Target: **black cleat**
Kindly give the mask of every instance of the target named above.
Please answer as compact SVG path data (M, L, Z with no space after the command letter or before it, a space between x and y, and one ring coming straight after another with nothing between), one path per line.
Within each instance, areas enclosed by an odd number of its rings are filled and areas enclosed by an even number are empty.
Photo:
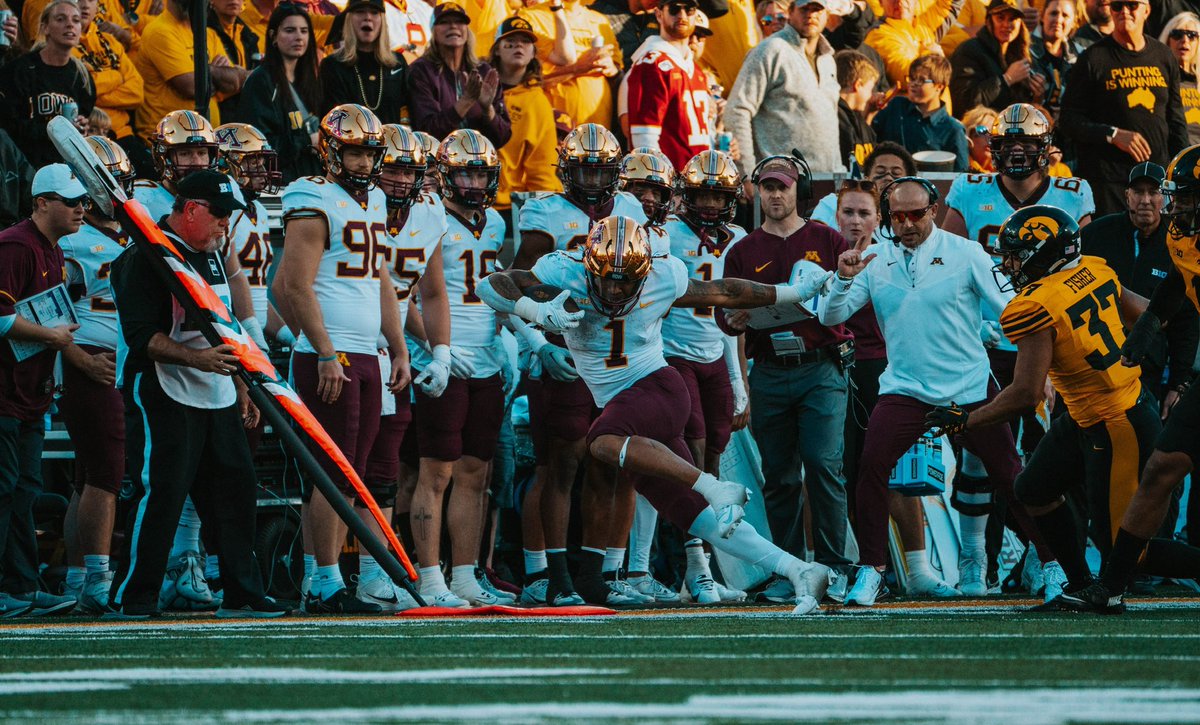
M238 606L223 604L215 613L216 618L274 618L286 616L292 613L294 606L280 603L269 597L265 597L256 602Z
M1048 612L1061 612L1111 614L1122 614L1126 610L1122 594L1112 594L1104 585L1097 581L1092 581L1079 588L1067 591L1050 601L1032 608L1028 611L1041 613Z
M332 596L325 598L309 593L305 601L305 611L309 614L379 614L383 612L382 608L377 604L365 602L357 598L346 588L342 588Z

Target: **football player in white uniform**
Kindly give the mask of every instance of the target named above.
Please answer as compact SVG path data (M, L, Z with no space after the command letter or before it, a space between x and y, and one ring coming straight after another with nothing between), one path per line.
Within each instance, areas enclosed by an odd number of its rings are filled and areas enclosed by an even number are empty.
M74 488L64 527L68 564L66 593L76 598L79 610L93 615L106 611L113 574L109 570L110 544L115 521L117 500L124 473L124 402L115 385L116 375L115 353L118 343L117 318L109 276L112 262L122 253L129 241L117 222L94 207L85 212L85 222L76 233L59 239L66 263L68 290L72 297L79 329L75 331L74 342L62 351L62 395L57 404L75 448L75 473ZM125 151L108 137L91 136L86 141L128 194L134 182L133 168Z
M522 598L526 603L581 604L566 570L567 523L570 515L570 495L581 462L587 457L585 435L596 413L586 386L578 377L560 337L551 335L548 342L531 335L522 337L535 351L541 379L528 381L531 427L539 470L535 484L526 497L523 533L525 550L526 588ZM583 243L595 221L610 215L624 215L642 223L647 220L641 204L630 194L617 191L622 154L618 140L609 130L591 122L571 130L559 147L557 174L565 191L538 195L521 206L518 224L521 238L512 267L527 270L541 257L557 250L573 250ZM596 489L591 485L596 476L610 475L589 464L583 494L585 504ZM663 241L661 253L667 254L665 238L655 235ZM632 504L626 518L632 520ZM633 603L628 599L612 603Z
M498 351L496 314L475 295L476 284L495 269L506 227L498 212L490 208L499 184L499 157L492 143L478 131L462 129L452 132L438 147L436 160L446 212L446 230L442 237L444 280L450 308L451 345L460 352L458 365L454 365L449 347L436 348L432 357L420 347L413 350L413 369L424 371L416 377L416 428L421 468L411 506L410 520L419 567L421 593L428 603L445 607L512 603L513 597L498 595L478 583L477 566L486 501L488 465L494 454L504 409L504 392ZM447 587L440 565L443 501L452 476L455 484L445 511L451 542L451 589ZM420 383L431 374L438 378L440 390Z
M331 109L320 122L319 147L327 175L297 179L283 193L285 246L273 284L274 298L285 323L300 332L293 350L291 372L297 391L361 477L365 477L366 461L378 431L382 408L381 374L377 350L381 331L394 355L402 355L404 341L391 275L378 273L377 258L387 235L386 198L375 185L383 161L382 125L370 110L356 104L342 104ZM307 490L302 514L306 545L306 570L313 571L304 604L306 611L323 613L380 612L380 606L359 600L346 588L337 564L347 529L320 491ZM408 384L409 370L394 359L387 389L398 391ZM360 553L360 572L379 565L371 557ZM334 482L346 481L329 461L323 463ZM344 487L348 500L354 494Z
M386 244L379 252L391 275L402 325L407 321L414 293L420 290L422 327L430 348L447 347L450 342L450 321L448 300L444 282L441 241L446 229L446 212L440 200L422 190L422 182L426 172L426 159L420 140L409 128L389 123L382 128L385 145L383 163L378 183L385 195L388 209ZM400 449L412 421L411 387L386 394L379 432L369 454L364 481L388 520L397 519L404 529L408 528L413 483L402 492L399 485L401 474ZM399 611L416 605L407 591L397 585L379 569L359 574L357 598L376 604L386 611ZM400 350L394 357L398 365L409 365L408 350ZM374 528L373 518L358 509L364 521ZM380 355L380 365L389 364L392 356Z
M139 180L134 183L133 195L147 210L154 221L170 213L175 197L176 184L189 173L203 169L216 169L218 162L218 146L212 125L206 118L190 110L177 110L169 113L161 119L150 141L152 159L160 180Z
M514 314L563 335L600 412L585 436L589 451L597 460L622 470L621 485L633 485L677 526L738 557L777 572L793 581L797 594L796 614L815 611L827 587L831 571L823 565L803 563L762 538L743 518L748 492L741 484L723 481L694 467L682 434L690 411L687 390L678 372L668 365L663 354L662 321L672 307L704 307L746 308L810 298L830 280L832 272L806 271L795 284L771 286L731 278L706 282L689 278L685 264L672 257L653 259L645 229L630 218L615 216L598 221L581 251L559 251L541 258L531 271L515 270L495 273L476 286L480 297L500 312ZM603 549L590 548L609 533L615 480L608 479L609 491L591 504L611 503L607 510L585 511L581 568L574 581L586 599L600 599L607 588L601 575ZM543 303L524 294L542 283L553 287L555 296Z
M1050 177L1048 173L1051 124L1041 112L1029 104L1019 103L1006 107L994 122L991 134L991 146L996 174L962 174L955 179L947 196L948 212L942 226L946 231L976 240L988 250L998 265L1001 260L996 250L997 236L1006 219L1018 209L1039 204L1057 207L1075 219L1081 227L1090 222L1095 206L1090 187L1084 179ZM1034 542L1037 556L1026 558L1027 581L1033 582L1034 594L1048 585L1050 600L1059 594L1067 578L1039 536ZM993 374L1002 388L1012 384L1016 357L1016 347L1002 335L998 320L984 320ZM958 510L978 517L990 508L990 487L985 479L964 473L960 474L953 501ZM1027 455L1033 451L1045 432L1033 409L1011 422L1014 435ZM976 595L987 591L983 583L965 575L960 587L965 594ZM974 550L977 559L983 542L969 543L964 536L964 549ZM968 567L968 575L987 570Z

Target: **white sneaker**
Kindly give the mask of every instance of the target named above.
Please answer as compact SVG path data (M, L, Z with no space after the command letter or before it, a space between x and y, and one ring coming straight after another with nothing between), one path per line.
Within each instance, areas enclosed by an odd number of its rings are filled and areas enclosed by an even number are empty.
M742 602L746 601L748 597L747 592L741 590L729 588L719 582L715 582L716 588L722 602Z
M415 599L402 587L396 585L387 575L372 578L367 580L357 579L356 598L361 602L378 605L384 612L398 612L419 607Z
M964 596L985 596L989 592L985 580L985 572L986 568L984 559L966 558L959 558L959 570L960 578L958 587Z
M198 553L189 551L180 556L174 564L168 567L160 593L160 608L188 611L210 609L214 607L214 598L204 574L204 565Z
M847 574L841 571L834 570L832 578L826 592L825 599L842 605L845 601L849 584L849 578Z
M798 604L803 597L809 597L818 602L824 597L833 577L833 570L822 564L797 561L787 576L795 591L795 600Z
M108 610L108 599L114 577L114 572L108 571L88 574L77 598L78 602L77 607L79 611L89 614L101 614Z
M630 578L626 580L636 591L648 597L653 601L661 603L675 603L680 601L680 595L651 576L647 575L642 577Z
M716 583L708 572L703 572L698 574L687 576L684 584L692 601L699 604L709 604L721 602L720 595L716 588Z
M709 493L705 498L716 514L719 529L718 533L721 538L729 538L745 516L744 506L749 499L749 490L740 483L724 481L720 481L716 490Z
M17 598L0 591L0 619L2 619L20 616L32 609L32 602Z
M920 576L909 579L906 593L910 596L921 596L943 598L958 597L963 593L935 576Z
M510 593L496 588L491 582L482 568L476 567L475 572L476 582L482 590L495 596L498 600L497 604L512 605L516 603L517 597Z
M449 590L442 590L444 591L433 593L421 593L422 598L426 601L427 606L434 606L456 608L469 608L472 604Z
M452 580L450 584L450 590L458 599L463 600L473 606L489 606L507 604L512 604L510 600L504 599L484 589L473 579L463 582ZM453 605L441 605L445 606L455 606Z
M548 578L542 577L526 584L522 589L520 600L522 604L538 606L544 606L546 603L546 599L548 583Z
M1044 586L1043 594L1045 603L1051 601L1062 594L1068 582L1065 572L1057 561L1045 563L1042 567Z
M881 574L872 566L858 566L856 580L847 597L845 602L848 606L854 604L867 607L873 606L878 598L888 592Z
M632 600L633 603L641 605L649 604L655 602L654 598L639 591L626 580L618 578L606 581L610 589Z
M1040 559L1034 546L1029 545L1021 576L1021 583L1028 593L1034 596L1041 594L1045 585L1044 566Z

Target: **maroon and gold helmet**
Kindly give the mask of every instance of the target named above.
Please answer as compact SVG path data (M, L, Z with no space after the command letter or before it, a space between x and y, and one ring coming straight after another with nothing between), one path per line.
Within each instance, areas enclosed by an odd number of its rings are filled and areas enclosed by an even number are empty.
M620 216L611 216L600 220L591 229L584 247L583 261L587 275L587 285L589 296L597 311L611 318L627 315L636 305L652 266L652 251L646 230L631 218Z
M729 153L716 150L705 150L693 157L680 171L676 179L677 188L680 194L683 212L692 222L702 226L717 227L732 221L736 212L737 202L741 195L743 177ZM715 192L721 195L722 204L718 209L698 204L698 197L705 192Z
M479 132L471 129L457 129L447 136L439 146L436 158L442 193L445 199L475 208L484 208L490 206L494 200L499 186L500 164L499 156L492 142ZM485 178L481 186L469 186L465 184L470 175L478 171L484 172Z
M619 177L622 190L633 193L642 204L650 225L658 226L664 223L671 210L674 194L675 171L669 159L659 151L648 147L640 147L627 154L621 162ZM639 187L651 187L658 193L655 202L648 202L638 194Z
M383 168L378 183L387 198L389 206L411 206L420 196L427 167L426 155L420 138L406 126L395 124L386 124L383 128L385 147L383 158ZM412 179L403 181L390 177L389 170L396 171L404 170L411 171L413 175Z
M278 169L278 156L263 133L248 123L228 123L218 127L214 132L220 151L220 170L230 176L243 190L257 194L272 194L278 191L282 181L282 175Z
M177 183L185 176L195 171L207 169L216 169L218 161L218 146L212 125L204 116L188 110L177 110L169 113L160 120L151 139L151 155L156 170L163 182ZM177 152L187 148L199 148L207 151L207 164L182 164L177 161Z
M133 186L135 179L135 173L131 162L125 150L114 141L104 136L89 136L85 141L130 198L133 194Z
M619 181L619 173L622 154L620 145L613 133L600 124L586 123L570 131L559 146L557 172L567 197L580 204L591 206L597 206L605 203L615 195Z
M327 113L321 121L319 131L318 150L328 173L353 188L368 189L377 179L382 165L384 143L381 123L372 111L361 105L348 103L336 106ZM358 147L375 150L375 159L372 169L368 174L352 173L345 168L342 157L343 152L346 147Z

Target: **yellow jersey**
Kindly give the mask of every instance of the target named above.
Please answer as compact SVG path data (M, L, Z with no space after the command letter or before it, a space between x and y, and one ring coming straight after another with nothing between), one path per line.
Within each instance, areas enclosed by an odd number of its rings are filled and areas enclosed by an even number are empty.
M96 106L106 112L110 118L112 131L116 139L121 139L132 135L131 112L140 106L144 99L143 79L129 56L116 38L106 33L100 33L94 21L88 28L81 39L80 45L73 49L73 55L81 59L87 67L95 88L96 96Z
M1020 339L1050 328L1055 332L1053 355L1049 375L1054 387L1062 397L1072 417L1082 428L1119 417L1136 404L1141 391L1139 367L1125 367L1120 361L1125 335L1120 309L1121 286L1114 271L1099 257L1083 256L1077 265L1047 276L1023 290L1006 306L1000 320L1005 335L1019 346Z
M614 122L614 97L607 77L598 72L590 75L580 76L559 82L547 82L545 89L553 107L568 114L576 125L594 122L612 129ZM621 53L611 26L605 16L585 6L577 0L564 2L577 52L580 56L589 50L595 37L599 36L604 44L613 47L616 66L621 67ZM553 48L555 31L553 17L544 3L522 12L532 26L537 37L536 50L548 76L556 67L549 63L548 57Z
M557 134L554 112L540 85L521 84L504 90L504 98L512 124L512 136L509 142L500 148L501 170L499 188L494 206L499 209L511 209L511 194L515 191L562 191L562 186L556 174L557 148Z
M726 96L733 86L747 53L759 42L760 34L754 0L729 0L729 12L718 18L710 19L710 28L713 34L708 40L705 46L703 62L711 66L715 72L719 83L726 91Z
M142 46L134 63L144 82L144 99L136 114L136 133L147 142L154 132L159 121L168 113L174 110L194 108L194 100L180 95L169 84L170 79L194 72L192 31L189 22L178 20L168 12L158 16L147 25L142 37ZM223 46L215 30L208 28L208 57L210 62L215 56L224 54ZM209 117L214 127L220 124L216 95L210 99Z
M1187 297L1196 308L1200 311L1200 240L1195 236L1177 236L1173 231L1169 231L1167 237L1167 246L1176 267L1184 279L1185 289Z

